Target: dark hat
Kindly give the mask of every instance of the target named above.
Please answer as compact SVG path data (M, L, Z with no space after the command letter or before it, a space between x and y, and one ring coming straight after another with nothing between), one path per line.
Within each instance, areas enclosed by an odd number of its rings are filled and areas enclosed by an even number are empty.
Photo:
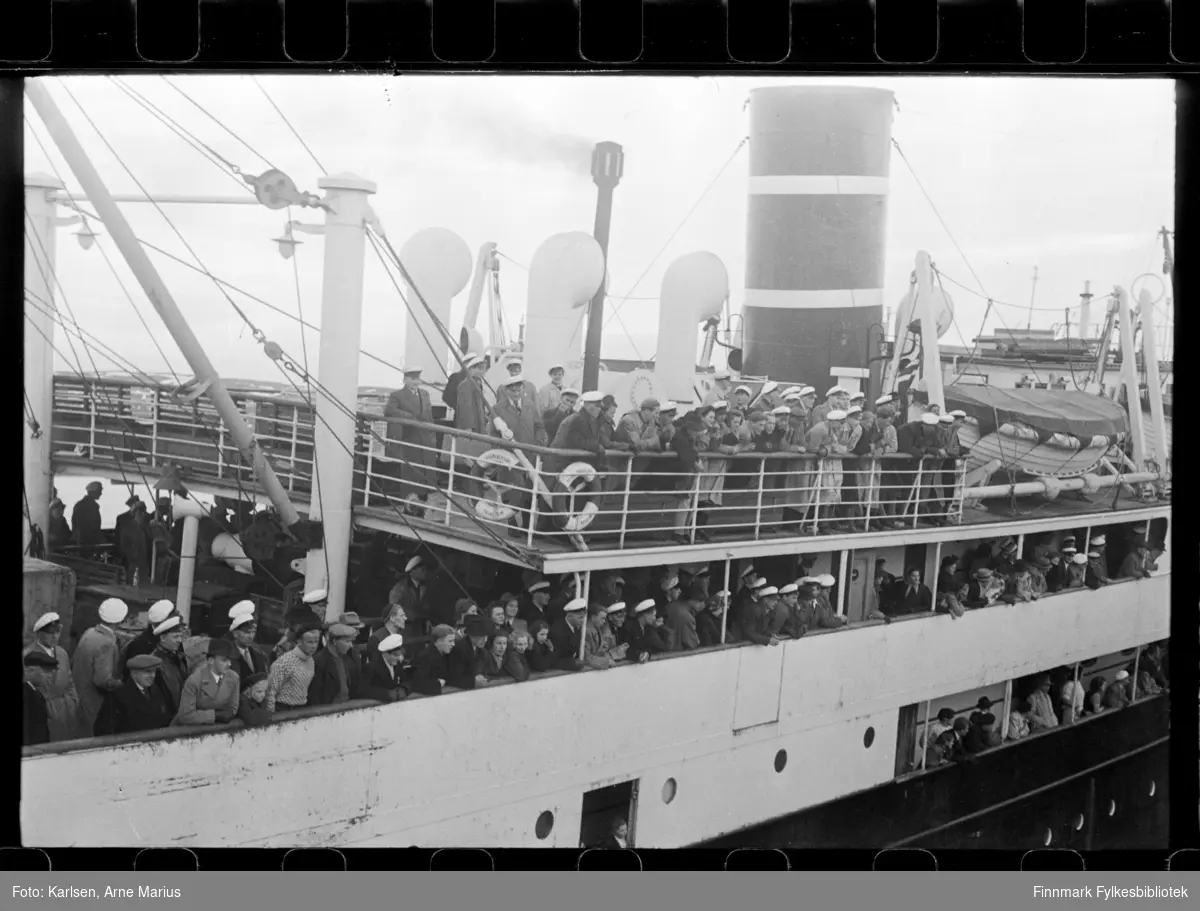
M208 657L223 657L228 658L232 657L232 645L227 639L212 638L209 642L207 652Z
M157 668L162 664L161 659L153 655L145 654L141 654L130 658L126 663L126 667L131 670L148 670Z
M39 667L51 669L57 668L58 664L57 658L46 653L39 648L24 655L23 664L26 667Z
M942 721L948 720L954 717L954 711L947 707L939 710L937 718Z
M702 586L698 585L693 585L688 588L686 595L686 599L692 601L705 601L707 596Z
M492 622L486 618L478 616L472 616L467 619L465 632L468 637L485 637L491 634L494 629Z
M983 695L977 702L977 708L984 712L988 711L994 703L987 697Z
M953 727L957 731L964 731L969 729L970 723L967 718L959 717L955 719Z

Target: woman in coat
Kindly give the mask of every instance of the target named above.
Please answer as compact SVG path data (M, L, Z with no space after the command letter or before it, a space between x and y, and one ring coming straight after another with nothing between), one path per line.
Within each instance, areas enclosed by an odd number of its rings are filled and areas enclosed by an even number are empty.
M525 631L515 631L510 640L510 644L504 659L504 669L507 675L518 681L525 681L529 678L531 671L527 653L531 642L531 636Z
M480 657L479 666L480 673L489 680L505 678L509 676L506 667L506 656L509 646L509 636L507 631L498 628L491 636L488 641L485 649Z
M24 650L23 655L39 650L58 661L57 668L46 675L45 682L37 688L45 700L48 714L49 737L51 741L69 740L87 735L80 728L78 714L79 701L72 674L71 663L65 651L59 644L62 628L62 624L58 614L52 612L43 615L34 624L35 642Z

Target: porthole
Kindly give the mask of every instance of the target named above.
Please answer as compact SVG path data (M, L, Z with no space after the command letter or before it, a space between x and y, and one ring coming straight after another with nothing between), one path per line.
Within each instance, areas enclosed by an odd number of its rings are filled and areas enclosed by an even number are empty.
M787 763L787 751L781 749L776 753L774 761L774 768L777 773L782 772Z
M1153 780L1150 782L1149 793L1149 797L1154 797L1156 792L1156 784Z
M1085 821L1083 814L1078 814L1074 817L1073 824L1075 831L1081 831L1084 825Z
M554 816L552 812L548 811L543 811L539 816L535 825L535 835L540 840L546 839L550 834L552 830L554 822Z
M665 804L670 804L676 796L677 790L677 781L673 778L668 778L664 783L662 790L662 799Z
M875 737L875 731L873 727L868 727L864 735L863 741L864 747L869 749L873 744Z
M1110 800L1108 811L1108 816L1111 817L1115 816L1116 811L1117 807L1115 800Z
M1052 842L1053 838L1053 833L1051 829L1047 827L1044 833L1043 842L1045 846L1049 846Z

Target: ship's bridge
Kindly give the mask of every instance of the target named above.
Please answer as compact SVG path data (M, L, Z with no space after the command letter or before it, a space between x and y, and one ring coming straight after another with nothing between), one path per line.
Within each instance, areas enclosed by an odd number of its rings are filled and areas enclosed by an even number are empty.
M1064 495L1052 500L1015 496L979 501L966 494L963 460L909 458L903 455L846 459L808 454L704 453L700 473L681 473L674 453L576 452L510 442L445 426L400 419L384 420L378 404L359 411L352 504L356 525L552 573L610 569L635 565L723 560L776 554L894 546L911 539L916 528L927 543L962 539L965 526L977 526L989 536L1017 535L1062 526L1065 519L1121 510L1130 521L1160 515L1163 503L1145 502L1119 483L1092 498ZM60 475L109 476L139 483L175 466L189 489L201 494L266 499L215 410L204 400L187 400L168 385L151 386L130 378L55 378L52 432L53 470ZM299 396L234 391L234 398L300 512L308 511L312 487L314 413Z

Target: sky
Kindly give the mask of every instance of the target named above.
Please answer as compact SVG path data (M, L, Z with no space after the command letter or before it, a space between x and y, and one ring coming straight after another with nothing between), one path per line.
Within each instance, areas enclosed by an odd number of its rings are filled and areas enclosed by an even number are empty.
M625 174L616 191L609 253L610 295L602 353L615 358L648 358L655 353L658 285L673 259L698 249L713 252L728 268L733 311L741 308L744 267L748 151L733 152L748 131L747 99L751 88L780 84L846 84L889 88L898 102L892 132L913 170L892 154L884 300L893 309L905 294L917 249L928 250L942 274L977 293L948 284L957 319L942 341L958 345L980 333L1027 324L1034 266L1038 270L1032 326L1050 328L1076 303L1086 279L1098 295L1149 271L1161 275L1160 227L1174 228L1174 87L1168 80L939 77L800 79L674 76L273 76L125 76L120 79L222 158L253 175L275 165L314 194L322 171L271 105L275 103L327 171L356 173L379 184L372 205L397 250L411 234L434 225L455 231L474 252L491 240L502 254L500 283L508 323L515 329L525 304L526 267L540 243L557 232L592 230L596 193L588 172L593 144L609 139L625 146ZM234 175L206 159L106 77L55 77L45 82L112 193L152 194L245 195ZM258 206L170 205L165 212L211 274L320 325L321 237L303 235L294 262L280 258L271 239L281 234L288 214ZM165 366L121 287L133 298L170 363L183 374L186 365L102 225L98 244L86 252L61 227L58 246L59 303L91 334L145 371ZM151 251L152 259L217 370L224 376L279 381L280 375L212 281ZM365 266L363 348L396 363L403 352L405 308L368 244ZM254 324L317 371L317 337L284 317L233 293ZM26 106L26 171L59 172L72 190L79 187L30 104ZM187 247L151 205L121 206L137 235L193 263ZM361 384L397 385L397 372L366 358L360 364ZM60 328L58 370L76 367ZM1007 305L981 327L987 295ZM456 298L450 329L457 336L467 291ZM296 220L320 224L319 210L293 210ZM96 353L100 370L117 369Z

